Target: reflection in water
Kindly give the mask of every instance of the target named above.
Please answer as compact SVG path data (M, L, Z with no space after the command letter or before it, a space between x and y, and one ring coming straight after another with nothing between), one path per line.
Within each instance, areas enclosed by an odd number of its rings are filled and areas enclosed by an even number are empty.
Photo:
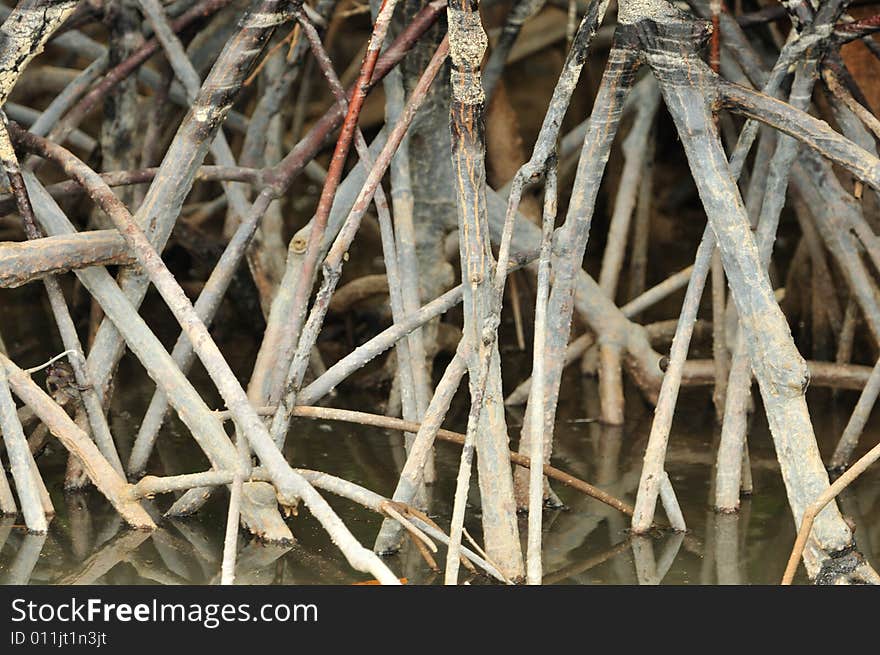
M667 468L689 526L687 535L658 531L650 536L630 537L628 517L569 488L553 484L565 509L547 510L544 523L545 584L719 584L778 583L794 538L794 528L767 429L756 419L749 440L755 495L745 499L737 515L719 515L711 510L714 446L718 439L707 392L684 392L680 416L673 427ZM0 518L0 582L7 584L214 584L218 583L227 497L219 492L196 518L165 519L160 515L175 499L169 496L153 499L148 508L161 527L152 533L130 531L96 492L65 493L53 487L52 496L58 511L47 536L27 535L14 518ZM599 414L594 380L574 378L563 386L553 463L629 502L633 502L652 413L635 392L628 397L627 425L616 428L582 420ZM374 428L302 420L295 424L287 455L294 464L334 473L387 496L395 489L397 436ZM240 533L236 582L240 584L351 584L365 578L352 570L307 511L289 520L297 542L284 546L264 544ZM840 498L841 510L857 524L858 546L876 566L880 537L880 470L871 470ZM200 470L201 456L178 423L171 422L150 467L154 473ZM448 521L460 450L448 444L437 444L438 483L430 487L432 517L442 525ZM327 498L359 540L372 545L382 518L340 499ZM411 543L388 562L394 572L415 584L434 584L443 580L430 571ZM832 423L852 406L828 395L829 412L813 412L826 453L839 433ZM466 529L479 540L479 492L475 482L471 490ZM457 402L447 424L456 430L464 427L466 404ZM116 415L113 428L117 434L134 433L134 418ZM64 466L64 453L56 449L41 459L40 467ZM335 400L341 406L364 406L364 402L341 396ZM878 427L873 425L863 441L866 449L874 442ZM515 425L519 418L512 412L508 420ZM520 531L525 541L525 518ZM471 576L473 583L487 580Z
M740 570L739 547L739 517L735 515L713 514L710 525L713 530L716 566L717 584L730 585L742 584L744 580Z
M672 533L663 546L662 554L659 560L655 559L654 550L654 538L646 536L632 536L631 543L638 584L643 585L659 585L671 567L682 544L685 536L683 533Z
M47 539L47 535L22 534L21 539L15 548L15 554L5 576L4 584L11 585L24 585L29 583L36 565L40 557L41 552Z
M95 584L100 579L122 562L128 562L140 545L150 537L147 531L122 530L100 547L72 572L59 580L58 584Z

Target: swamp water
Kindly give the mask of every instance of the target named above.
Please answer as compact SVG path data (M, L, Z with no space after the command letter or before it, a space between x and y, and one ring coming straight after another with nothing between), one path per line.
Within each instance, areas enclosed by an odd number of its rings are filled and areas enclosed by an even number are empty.
M670 443L668 469L689 527L687 535L659 533L651 537L629 539L627 518L616 511L555 482L554 486L568 509L546 512L544 530L545 583L566 584L777 584L796 535L769 435L761 416L752 421L750 446L755 495L744 499L739 516L716 515L710 508L712 470L717 429L707 388L683 391ZM41 460L57 511L47 536L27 535L13 517L0 520L0 584L205 584L218 582L227 499L225 490L217 494L195 517L161 521L157 532L130 532L106 502L94 490L65 495L61 487L66 457L56 444ZM569 370L563 384L553 464L632 503L638 482L641 459L650 428L651 412L633 389L628 396L627 425L616 429L587 420L599 413L595 381ZM402 455L400 434L352 424L296 419L288 441L287 454L294 465L330 472L388 496L393 492ZM304 510L289 522L298 542L284 547L260 543L241 532L236 582L270 584L350 584L363 581L365 576L350 569L315 520ZM841 509L856 522L858 545L876 568L880 561L880 468L873 467L840 498ZM149 472L175 474L207 468L195 444L176 420L170 420L160 437ZM823 453L829 453L849 414L857 393L814 390L810 405ZM448 521L460 448L439 441L436 448L439 482L432 487L431 515L442 525ZM111 413L114 435L134 434L153 387L141 382L120 392L129 411ZM380 516L344 500L327 497L357 538L371 546L381 522ZM433 574L409 543L400 554L387 560L393 570L412 584L442 582L442 575ZM377 406L382 398L373 392L349 393L338 394L332 405L360 409ZM467 400L461 391L445 425L462 431L466 420ZM466 527L480 542L478 493L473 483ZM874 419L865 434L860 452L879 437L880 421ZM507 412L512 435L518 435L521 409ZM143 375L129 363L122 368L120 382ZM167 495L153 500L158 513L174 499ZM442 565L446 552L441 548L437 560ZM123 461L131 444L122 444ZM807 582L802 570L797 581Z

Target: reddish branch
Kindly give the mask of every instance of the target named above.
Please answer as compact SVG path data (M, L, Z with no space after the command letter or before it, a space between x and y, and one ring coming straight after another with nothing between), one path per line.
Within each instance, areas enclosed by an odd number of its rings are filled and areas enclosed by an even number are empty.
M112 69L87 93L79 101L48 135L51 140L59 142L82 121L84 117L104 99L109 91L135 71L152 56L160 50L161 46L156 38L151 38L127 59ZM206 0L192 8L170 23L174 32L180 32L198 20L212 15L230 4L233 0Z

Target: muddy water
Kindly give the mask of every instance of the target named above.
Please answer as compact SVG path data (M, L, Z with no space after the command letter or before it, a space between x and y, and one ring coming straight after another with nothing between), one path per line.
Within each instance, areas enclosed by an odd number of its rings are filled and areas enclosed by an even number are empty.
M767 428L759 418L753 421L750 442L755 491L737 516L716 516L709 508L714 443L718 435L707 390L684 392L671 441L668 469L690 528L686 535L658 534L650 538L629 539L624 516L563 486L556 487L567 509L546 512L544 541L546 582L562 584L652 584L777 583L795 535ZM151 534L127 531L100 495L89 491L67 495L61 490L65 457L56 445L40 460L58 513L47 536L27 535L13 517L0 521L0 583L203 584L218 581L227 495L219 492L198 516L183 520L161 520L159 530ZM563 386L554 464L631 502L637 485L641 458L650 426L650 411L633 389L628 395L627 426L613 429L588 420L598 414L595 381L571 370ZM399 435L355 425L298 420L292 429L287 455L295 465L328 471L386 495L392 493L402 455ZM291 584L331 583L348 584L364 580L364 576L350 570L314 520L304 511L289 521L298 542L288 547L265 545L241 535L237 582ZM841 500L843 511L856 521L859 546L875 565L880 564L880 467L866 474ZM181 425L172 419L161 436L151 464L151 472L173 474L205 469L205 461ZM136 366L128 361L121 372L120 408L112 412L112 429L122 441L134 433L149 397L144 392L152 389ZM823 452L829 452L850 411L856 395L814 391L810 401ZM447 524L459 449L443 442L436 447L440 482L432 488L432 513L441 525ZM370 545L380 526L379 517L342 499L330 500L357 538ZM413 583L437 583L441 580L424 565L414 548L388 560L393 570ZM379 394L342 392L334 401L334 406L358 408L379 406ZM446 425L461 429L466 415L466 398L460 393ZM469 532L479 536L479 498L475 487L470 497ZM508 412L511 434L517 435L522 412ZM157 516L173 499L167 496L153 500ZM864 444L876 442L880 426L875 419ZM123 444L123 460L131 445ZM242 360L251 358L245 348Z

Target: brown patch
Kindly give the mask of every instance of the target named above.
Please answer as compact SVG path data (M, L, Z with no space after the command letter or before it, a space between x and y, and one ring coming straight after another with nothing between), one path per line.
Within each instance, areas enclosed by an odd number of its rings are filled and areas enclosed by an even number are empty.
M382 584L378 580L374 579L365 581L352 583L352 586L372 586ZM408 584L408 578L399 578L400 583L404 585Z
M860 88L869 104L869 108L875 115L880 108L880 62L861 41L854 41L841 47L840 52L845 64ZM848 12L857 20L871 16L876 13L876 8L870 7L863 7L859 8L853 8Z

